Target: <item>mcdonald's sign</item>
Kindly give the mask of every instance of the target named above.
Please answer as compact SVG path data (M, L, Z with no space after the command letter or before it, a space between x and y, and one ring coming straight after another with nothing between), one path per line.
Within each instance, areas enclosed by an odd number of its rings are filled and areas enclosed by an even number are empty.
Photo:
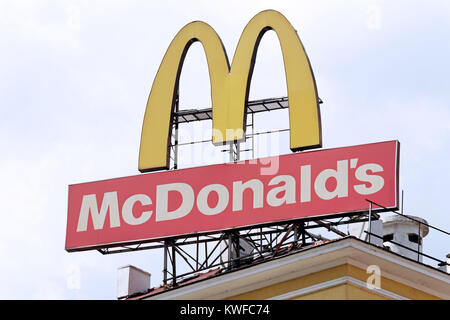
M398 208L398 180L399 142L394 140L363 145L290 154L260 159L251 164L247 161L160 172L70 185L68 195L68 212L65 247L67 251L75 251L143 243L191 235L203 235L231 230L239 230L256 226L262 227L289 221L349 215L368 211L368 199L383 206L373 206L374 211ZM293 151L321 147L321 130L317 91L312 71L304 49L295 31L285 17L276 11L268 10L257 14L246 26L239 41L231 67L219 38L210 26L202 22L192 22L180 30L168 48L154 81L147 104L142 131L139 160L139 171L150 171L168 167L168 147L176 92L183 60L190 45L195 41L201 41L205 50L210 73L213 121L213 144L220 144L244 140L245 111L252 71L258 45L264 33L270 29L275 30L281 43L288 90L290 126L290 147ZM275 162L277 170L264 173L266 163L271 167Z
M69 186L68 213L66 240L66 250L73 251L128 244L142 243L193 234L198 235L253 226L259 226L307 218L342 215L366 211L368 207L367 198L388 208L396 208L398 201L398 140L371 144L290 154L265 159L256 164L249 164L244 161L227 164L222 164L159 172L72 185ZM262 166L276 160L279 164L278 172L268 175L261 175ZM375 206L373 210L383 210Z
M183 62L190 45L196 41L201 41L207 60L211 86L213 143L217 145L245 139L245 112L254 64L259 43L265 32L273 29L278 36L283 56L289 102L290 148L294 151L322 147L319 102L314 76L307 55L295 30L287 19L279 12L272 10L266 10L253 17L244 29L239 41L230 67L225 49L219 37L212 27L203 22L197 21L188 24L179 31L169 46L156 75L147 103L143 124L141 137L138 168L142 172L169 168L169 145L176 94Z

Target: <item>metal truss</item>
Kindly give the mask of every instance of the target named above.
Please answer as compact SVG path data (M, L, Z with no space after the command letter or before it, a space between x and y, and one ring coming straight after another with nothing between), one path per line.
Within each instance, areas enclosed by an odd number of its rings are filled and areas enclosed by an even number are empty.
M251 152L251 158L254 159L255 140L255 136L272 133L289 131L289 129L276 130L256 133L254 131L254 114L264 112L268 112L277 110L288 109L288 97L280 97L249 101L245 109L246 125L245 123L246 133L245 138L251 138L251 144L249 148L245 149L240 149L240 142L236 141L228 144L228 148L220 151L224 152L228 152L230 156L229 161L231 162L240 160L240 156L242 152ZM212 120L212 108L179 110L179 97L177 93L175 100L175 110L173 114L170 144L170 169L178 169L178 157L177 155L179 146L200 143L211 142L212 139L196 141L192 141L185 143L179 143L178 138L178 129L180 124L183 124L207 120ZM318 99L320 105L324 102L319 98Z
M279 255L298 250L314 245L318 241L329 241L325 237L317 233L314 229L325 229L341 237L348 235L339 230L337 226L358 222L364 222L369 220L369 212L324 219L297 220L286 223L268 225L231 230L212 234L200 234L168 239L156 242L99 249L102 254L109 254L154 249L163 249L163 285L175 287L181 282L185 281L213 268L220 268L220 272L227 272L246 265L261 262ZM377 219L378 215L372 213L372 220Z
M142 243L131 245L98 249L103 254L109 254L154 249L163 249L164 254L163 275L163 285L167 287L175 287L180 283L196 277L200 274L214 268L218 268L220 273L228 272L250 264L256 264L275 257L316 245L322 241L331 240L321 235L325 231L331 232L339 238L349 236L338 227L352 223L369 222L368 231L363 231L370 237L374 237L383 240L381 236L371 232L371 222L379 219L380 215L372 211L372 206L377 206L379 210L401 215L419 223L419 229L422 224L446 236L450 236L449 232L385 207L368 199L369 206L367 211L359 213L349 213L344 215L316 218L300 219L283 223L274 223L261 226L236 229L222 232L199 234L167 239L156 242ZM394 244L417 254L417 262L421 256L438 263L440 267L449 263L422 252L419 247L415 250L390 240ZM380 247L389 250L389 248L382 246Z

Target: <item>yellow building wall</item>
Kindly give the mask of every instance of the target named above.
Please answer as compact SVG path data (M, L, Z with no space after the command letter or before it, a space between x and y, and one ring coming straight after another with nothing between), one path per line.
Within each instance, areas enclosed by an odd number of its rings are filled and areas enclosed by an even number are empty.
M346 292L347 296L346 297L347 300L391 300L391 299L376 293L374 290L366 289L352 285L353 284L346 284L347 291Z
M389 291L409 299L416 300L441 300L440 298L422 291L416 288L402 284L393 280L381 276L381 288L387 291ZM368 275L365 270L363 270L352 265L348 265L348 275L354 278L366 282Z
M343 284L320 290L293 298L290 300L386 300L387 298L385 297L361 288L354 286L350 284Z
M286 281L285 281L272 285L228 298L232 300L237 299L254 299L261 300L266 299L299 289L304 288L320 283L339 278L346 275L346 265L339 266L322 271L310 274L309 275Z
M232 300L236 299L251 300L258 300L266 299L325 282L346 276L365 282L366 282L369 276L366 271L349 264L345 264L286 281L283 281L269 286L226 298ZM352 300L361 299L387 299L387 297L377 293L373 290L362 288L347 283L323 289L300 296L295 298L302 299L348 299ZM421 300L430 299L439 299L438 297L431 295L413 287L405 285L387 278L381 276L381 289L391 292L409 299L417 299Z

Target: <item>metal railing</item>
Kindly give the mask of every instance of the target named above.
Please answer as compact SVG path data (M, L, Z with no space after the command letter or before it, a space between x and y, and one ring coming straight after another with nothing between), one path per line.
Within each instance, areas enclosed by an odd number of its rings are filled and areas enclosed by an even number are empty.
M414 216L407 215L401 212L387 208L380 204L371 200L367 199L366 200L369 204L369 220L371 222L371 217L373 214L372 210L374 206L381 208L387 213L392 213L399 216L403 217L418 224L418 230L417 234L418 238L417 245L418 243L417 249L412 248L391 239L385 241L384 237L377 234L371 232L371 226L370 222L369 223L369 231L363 231L368 235L368 239L370 243L370 237L374 237L383 240L383 248L387 250L391 251L389 247L384 245L384 243L390 243L395 245L403 249L407 250L417 256L416 261L421 263L426 264L434 268L437 268L430 264L422 262L423 258L426 258L438 263L438 267L448 265L446 266L450 266L448 262L431 255L423 252L423 247L421 233L424 227L437 231L440 235L444 236L446 240L442 243L450 244L450 232L443 229L430 224L424 220L420 220L413 217Z

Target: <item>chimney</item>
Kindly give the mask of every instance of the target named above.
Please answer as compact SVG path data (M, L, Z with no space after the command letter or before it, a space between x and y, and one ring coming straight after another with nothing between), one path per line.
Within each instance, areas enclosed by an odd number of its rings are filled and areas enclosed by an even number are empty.
M127 265L122 267L118 268L117 294L118 299L125 298L138 293L143 293L147 292L150 288L150 282L151 274L136 267L131 265Z
M389 215L382 217L383 221L383 243L385 247L389 247L391 251L411 259L422 262L422 256L418 252L422 253L423 249L423 238L428 234L429 230L427 221L421 218L414 216L404 216L395 214L393 215Z

